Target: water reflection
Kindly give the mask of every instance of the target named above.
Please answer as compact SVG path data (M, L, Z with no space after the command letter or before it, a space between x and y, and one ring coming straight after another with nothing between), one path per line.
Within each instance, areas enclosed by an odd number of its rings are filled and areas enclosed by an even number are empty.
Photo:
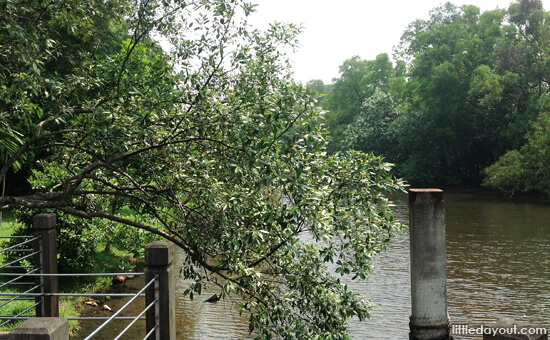
M497 199L493 196L481 196L475 193L446 194L446 209L448 288L449 309L453 322L473 326L486 325L504 317L509 317L547 328L550 324L549 312L550 308L550 241L550 206L530 203L511 203L504 199ZM475 339L464 335L463 339Z
M499 196L478 191L445 192L446 210L446 235L448 308L452 323L477 327L490 324L505 316L546 328L550 326L550 216L550 205L530 203L511 203L506 199ZM390 250L378 257L375 271L379 274L364 286L365 292L370 299L381 305L370 320L354 327L358 329L356 339L405 339L408 335L408 318L410 314L409 251L408 235L393 241ZM395 198L401 220L408 221L407 194ZM456 339L481 339L479 335L475 336L457 335ZM392 303L385 303L387 299L392 299Z
M252 339L255 338L248 333L248 314L239 315L239 311L235 300L228 298L212 303L203 302L214 293L220 294L220 288L213 284L208 284L205 291L199 296L195 296L194 300L189 299L189 297L183 297L183 292L189 288L189 282L184 280L179 280L176 287L177 301L177 306L176 313L178 322L177 331L177 339L193 340L214 339ZM175 256L175 263L179 263L183 262L180 251Z
M349 286L366 295L369 300L375 304L371 318L362 322L354 319L350 325L352 339L408 339L408 326L410 311L410 287L408 234L405 230L404 234L394 239L387 250L377 256L372 278L366 282L350 282Z

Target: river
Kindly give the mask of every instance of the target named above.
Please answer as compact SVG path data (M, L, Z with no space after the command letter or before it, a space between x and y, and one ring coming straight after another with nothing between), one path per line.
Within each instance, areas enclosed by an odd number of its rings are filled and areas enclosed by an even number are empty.
M510 202L506 197L477 190L463 190L445 192L446 212L446 233L448 310L452 323L477 327L490 324L503 317L511 317L517 320L546 328L550 327L550 205L530 202ZM352 339L407 339L410 310L409 244L408 231L392 240L388 249L376 258L373 276L370 280L348 282L352 288L365 294L375 305L371 319L364 321L352 320L350 324ZM188 284L182 280L177 283L177 297L178 339L195 340L254 338L248 334L248 318L238 314L233 301L228 300L204 304L203 299L218 291L214 286L193 301L181 297ZM405 224L408 220L408 203L407 194L392 196L397 215ZM481 339L481 336L456 335L456 339ZM127 290L137 289L139 281L130 282ZM84 326L82 333L88 332L88 326ZM127 339L137 339L134 334Z

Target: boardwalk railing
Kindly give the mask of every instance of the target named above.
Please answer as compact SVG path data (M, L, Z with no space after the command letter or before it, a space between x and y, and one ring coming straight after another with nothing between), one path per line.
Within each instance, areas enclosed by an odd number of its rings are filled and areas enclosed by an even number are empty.
M41 285L36 285L34 281L21 281L21 279L29 278L29 276L38 272L42 268L23 265L25 260L31 260L38 253L32 247L33 242L40 238L29 236L14 236L10 237L2 237L2 239L10 239L21 242L0 250L0 254L4 254L9 252L16 254L16 259L4 264L0 268L1 271L14 270L26 270L27 274L19 273L1 274L9 279L0 285L0 290L12 286L32 286L20 293L0 293L0 309L15 301L30 300L34 300L34 297L28 296L34 291L41 288ZM39 310L41 302L36 302L35 304L28 307L17 314L12 316L0 316L1 323L0 327L4 326L12 320L16 320L25 319L31 316L27 313L32 313L35 308Z
M116 320L128 320L132 321L117 335L112 339L119 339L140 320L146 320L146 330L143 339L156 340L165 339L170 340L175 339L175 318L174 269L172 265L174 245L172 242L153 242L146 247L145 256L146 272L140 273L57 274L57 257L55 215L51 214L36 215L33 221L34 236L24 237L14 236L22 242L0 250L0 254L8 252L17 254L17 259L0 266L0 270L25 270L25 273L1 272L0 276L8 277L5 283L0 284L0 289L12 285L29 285L33 287L17 293L0 293L0 308L15 301L24 300L34 300L34 304L15 315L0 315L0 327L13 320L27 320L10 333L10 339L17 340L30 339L29 335L51 339L68 339L67 320L103 320L105 321L84 340L91 339L98 334L108 325ZM119 276L130 275L145 275L146 283L140 291L134 294L75 294L58 292L58 276ZM59 296L97 297L101 296L122 297L130 297L129 301L110 317L79 317L59 318ZM140 297L146 299L146 307L136 316L120 316L124 310ZM31 259L34 259L34 266L23 265ZM32 280L23 281L26 277Z

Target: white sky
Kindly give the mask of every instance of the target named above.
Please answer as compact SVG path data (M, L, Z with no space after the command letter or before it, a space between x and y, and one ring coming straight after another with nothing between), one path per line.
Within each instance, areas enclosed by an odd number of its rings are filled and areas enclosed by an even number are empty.
M433 0L339 0L249 0L258 4L257 11L249 17L249 23L258 28L266 28L268 23L276 21L288 23L300 24L305 28L299 38L301 46L300 50L292 56L295 79L304 83L313 79L320 79L329 84L333 78L339 77L338 67L346 60L355 55L368 60L374 59L379 53L388 53L391 58L393 48L399 41L408 24L415 20L428 18L430 10L447 1ZM513 0L456 0L452 2L458 6L469 4L477 6L483 11L499 8L507 8ZM545 11L550 9L550 0L542 0Z

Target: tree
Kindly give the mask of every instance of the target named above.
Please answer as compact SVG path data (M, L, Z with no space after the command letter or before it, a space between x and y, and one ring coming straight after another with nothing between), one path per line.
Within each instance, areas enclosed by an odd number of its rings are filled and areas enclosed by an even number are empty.
M509 35L513 36L502 49L501 67L507 67L513 76L518 89L517 93L522 99L522 106L518 105L527 119L515 122L511 127L511 134L517 134L524 133L525 138L517 138L517 142L493 164L485 169L486 176L484 180L485 185L504 191L513 193L517 191L535 191L550 194L550 179L547 174L549 164L548 135L549 131L548 116L548 81L547 76L549 71L550 49L549 41L550 27L549 13L545 12L540 1L522 0L511 5L509 11L512 24L509 29Z
M488 167L485 171L486 176L483 182L484 185L509 193L512 195L516 192L540 192L550 196L550 178L549 174L550 164L550 114L547 107L542 109L542 113L532 125L531 130L528 135L526 144L520 148L509 151L499 158L497 162ZM547 95L543 102L548 103Z
M332 140L329 146L329 151L345 150L344 133L346 127L354 121L361 110L361 108L366 99L373 95L376 89L382 89L387 92L390 88L399 89L401 82L398 80L404 80L404 64L400 62L394 68L387 54L384 53L377 56L375 60L362 60L357 55L345 61L340 67L341 77L337 78L325 97L321 103L321 106L329 111L327 115L327 125L330 131Z
M318 79L314 79L316 80L311 80L307 82L307 86L309 86L312 90L316 92L320 95L322 95L326 94L326 89L325 85L323 81Z
M479 7L471 6L457 7L448 3L433 10L428 20L418 20L411 24L401 39L397 54L410 64L409 81L406 88L410 95L407 112L416 111L413 116L424 120L422 125L430 127L425 137L433 142L429 150L423 150L428 144L418 139L419 145L410 145L410 154L403 167L405 177L414 181L422 178L431 178L438 182L465 183L479 183L483 169L492 163L507 150L522 143L530 120L536 115L532 110L536 105L529 104L535 77L520 68L532 64L526 59L517 57L517 52L525 49L520 47L521 36L515 24L506 24L507 10L497 10L480 13ZM399 134L412 142L412 136L407 137L407 130ZM511 67L518 62L522 67Z
M20 138L21 136L8 125L5 120L0 120L0 140L2 140L2 144L0 147L0 156L4 156L4 162L6 162L10 156L14 154L18 149L22 142ZM5 193L6 181L6 173L0 177L1 193L0 197L4 197ZM18 161L13 164L15 170L19 169L21 165L19 161ZM0 227L2 223L2 213L0 210Z
M398 139L419 144L402 143L408 156L400 166L402 176L412 181L430 180L440 183L480 183L486 167L493 163L508 150L519 148L524 143L532 122L540 113L540 100L548 91L547 75L549 71L548 66L548 14L544 12L540 1L522 0L512 4L508 10L495 10L482 13L476 6L457 7L450 3L433 9L428 20L418 20L412 23L403 35L396 54L409 64L409 80L405 86L407 97L402 113L403 120L421 119L420 124L414 124L419 130L415 132L405 124L399 125L406 130L398 131ZM424 138L415 138L412 133L421 133Z
M56 212L85 219L110 221L145 230L174 242L186 253L185 278L194 280L187 294L200 293L205 280L215 280L223 294L240 294L246 297L240 307L251 313L250 328L261 338L347 338L346 321L354 315L362 319L370 315L369 303L342 283L335 273L365 280L371 268L373 255L382 250L399 228L385 195L388 190L402 190L403 184L389 175L390 166L379 158L357 152L326 156L322 111L315 106L313 93L292 80L288 65L278 47L294 43L298 29L292 25L273 24L267 31L249 30L245 17L253 12L253 6L240 0L154 1L94 1L82 0L33 2L21 7L4 0L1 35L5 60L13 61L2 69L1 111L9 125L17 128L23 142L0 169L1 177L25 154L38 160L29 179L34 190L26 195L1 197L0 211L17 207ZM109 207L120 205L134 212L130 215ZM104 43L103 36L113 37ZM164 48L154 41L163 41Z
M372 152L378 155L383 155L388 159L393 162L394 150L394 146L397 142L391 130L390 126L398 116L392 96L377 88L374 94L366 100L361 111L354 122L348 126L345 132L346 143L349 148L365 152Z

